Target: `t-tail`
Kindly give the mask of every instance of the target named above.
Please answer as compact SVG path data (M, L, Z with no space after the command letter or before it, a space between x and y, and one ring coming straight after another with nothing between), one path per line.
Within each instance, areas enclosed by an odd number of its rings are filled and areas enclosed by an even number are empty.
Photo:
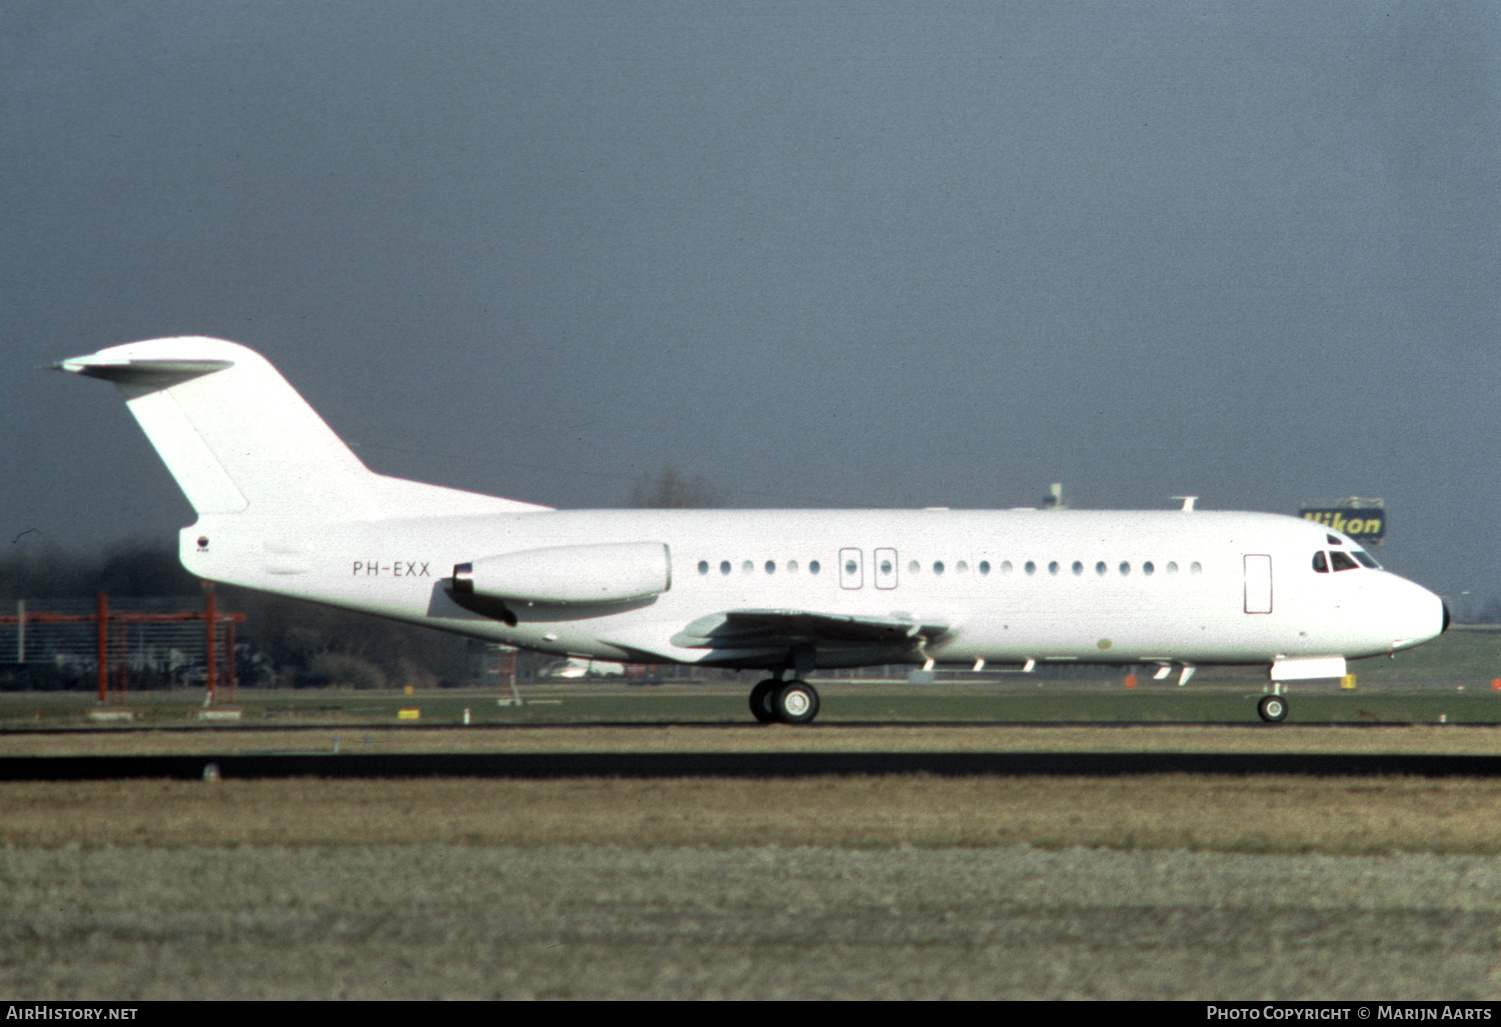
M208 337L174 337L124 344L60 362L55 368L115 382L126 397L127 405L201 519L236 515L262 523L373 520L402 517L541 510L545 507L372 473L266 359L242 345Z

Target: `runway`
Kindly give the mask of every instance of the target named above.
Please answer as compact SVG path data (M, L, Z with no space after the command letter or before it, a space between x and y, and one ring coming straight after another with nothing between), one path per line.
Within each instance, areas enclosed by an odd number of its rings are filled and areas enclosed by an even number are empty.
M1448 725L1000 724L837 724L802 727L681 723L639 724L313 727L24 730L0 733L0 781L200 779L208 766L221 777L246 780L313 777L332 779L473 778L532 780L587 778L643 780L693 778L791 779L827 776L1068 776L1101 778L1171 774L1254 776L1401 776L1486 779L1501 775L1501 725Z
M789 779L834 776L934 775L944 777L1002 776L1007 777L1056 776L1095 778L1174 774L1242 776L1484 778L1501 777L1501 755L1392 753L1242 753L1094 751L1042 752L647 752L483 753L306 753L222 754L211 752L189 755L16 756L0 758L0 781L51 781L221 778L248 780L313 777L329 779L488 778L531 780L579 778L642 779L709 778Z

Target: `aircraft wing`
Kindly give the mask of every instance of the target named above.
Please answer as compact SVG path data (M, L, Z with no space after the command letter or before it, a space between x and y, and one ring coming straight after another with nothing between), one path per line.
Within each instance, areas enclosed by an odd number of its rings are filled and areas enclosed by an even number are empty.
M949 626L901 615L882 617L832 614L801 610L749 609L728 611L699 618L672 637L673 644L685 648L730 649L772 649L817 646L832 648L867 647L917 648L948 632Z

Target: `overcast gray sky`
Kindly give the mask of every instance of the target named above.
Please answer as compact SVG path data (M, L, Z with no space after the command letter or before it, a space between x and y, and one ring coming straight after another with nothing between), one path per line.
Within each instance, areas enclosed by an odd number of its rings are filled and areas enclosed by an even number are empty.
M111 387L32 368L119 342L168 334L215 334L261 349L377 471L566 507L622 506L639 476L671 464L745 506L1008 506L1033 503L1057 480L1079 507L1172 507L1171 495L1197 493L1204 508L1294 512L1304 499L1384 496L1391 514L1385 563L1447 595L1501 593L1501 356L1498 351L1499 7L1495 4L995 3L94 3L9 0L0 13L0 425L5 441L0 544L89 548L119 538L167 539L193 516Z

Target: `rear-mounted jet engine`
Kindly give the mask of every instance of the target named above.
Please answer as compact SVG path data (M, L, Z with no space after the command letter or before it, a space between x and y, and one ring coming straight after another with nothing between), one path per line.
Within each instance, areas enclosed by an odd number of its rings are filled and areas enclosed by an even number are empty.
M671 584L670 555L666 544L659 542L635 542L578 545L525 550L455 565L451 585L456 596L471 596L508 601L554 604L623 603L644 599L667 591Z

